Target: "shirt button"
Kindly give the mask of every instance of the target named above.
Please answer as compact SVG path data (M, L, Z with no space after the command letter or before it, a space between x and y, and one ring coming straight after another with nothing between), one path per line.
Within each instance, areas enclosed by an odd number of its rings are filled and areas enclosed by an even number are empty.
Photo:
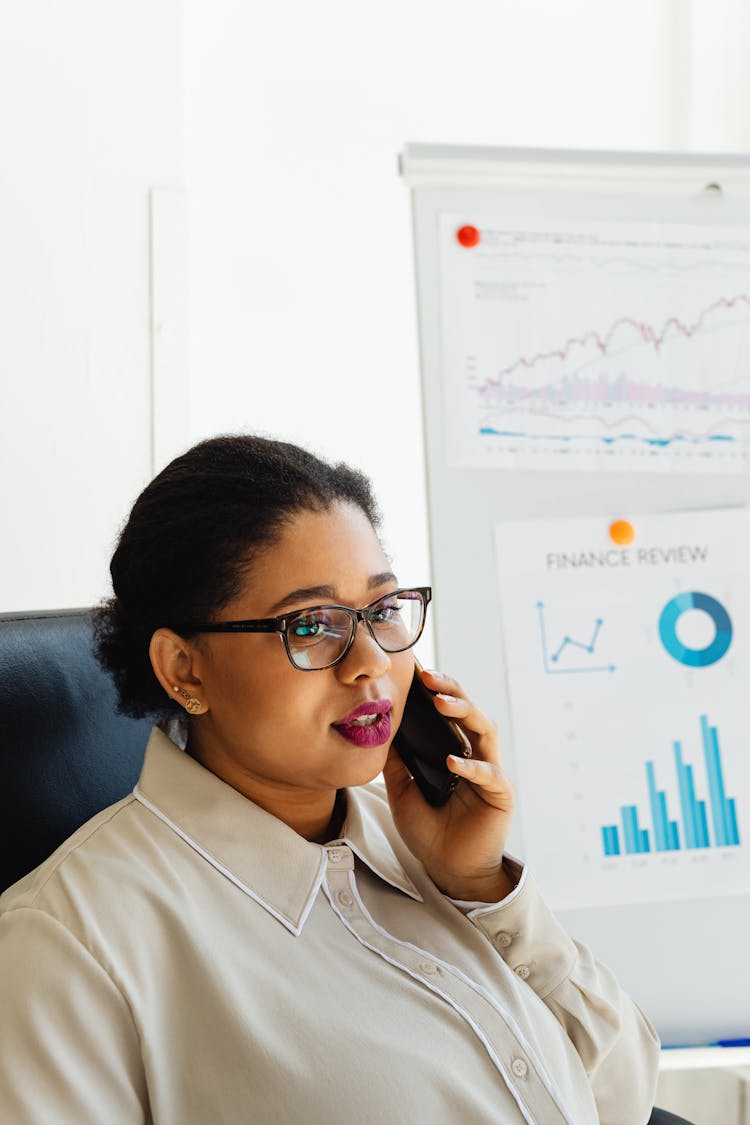
M528 1071L528 1067L526 1063L523 1059L518 1058L513 1060L511 1068L514 1075L519 1078L525 1078Z
M524 964L519 964L515 969L516 974L522 979L527 980L530 974L530 970L528 966Z
M341 891L337 893L337 898L340 904L346 907L350 907L354 901L353 896L347 891Z
M500 932L495 939L499 948L508 948L512 943L513 939L510 933L504 932Z
M342 851L339 849L330 849L328 854L330 861L335 863L340 861L342 857Z
M435 974L438 970L438 966L434 963L426 960L421 962L419 966L420 970L426 974Z

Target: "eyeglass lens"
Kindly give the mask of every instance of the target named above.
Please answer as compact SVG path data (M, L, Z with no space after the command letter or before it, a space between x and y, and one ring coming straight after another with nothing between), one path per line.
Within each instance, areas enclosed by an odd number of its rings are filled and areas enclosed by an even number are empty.
M352 634L355 619L344 610L333 607L322 608L298 614L289 620L286 631L289 653L294 663L302 669L321 669L333 663L344 651ZM398 595L388 594L369 607L368 618L372 634L382 649L389 652L404 651L416 642L422 625L425 606L420 595L412 591L400 591Z

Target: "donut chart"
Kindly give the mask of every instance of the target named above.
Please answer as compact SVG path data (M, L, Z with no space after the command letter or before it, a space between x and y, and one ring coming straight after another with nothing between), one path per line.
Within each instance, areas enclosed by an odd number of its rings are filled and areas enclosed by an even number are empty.
M719 601L708 594L693 591L682 593L674 597L664 606L659 619L659 633L661 641L668 654L679 663L691 667L707 667L717 662L725 655L731 644L733 629L731 619L726 609ZM700 649L686 647L677 635L677 624L682 615L691 610L701 610L712 619L715 629L715 635L710 644Z

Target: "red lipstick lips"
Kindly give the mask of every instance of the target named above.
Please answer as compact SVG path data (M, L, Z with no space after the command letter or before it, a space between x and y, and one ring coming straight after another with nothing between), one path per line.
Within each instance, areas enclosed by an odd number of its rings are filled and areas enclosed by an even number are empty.
M391 738L391 721L390 716L391 702L388 698L374 701L367 701L353 710L342 719L332 725L337 732L351 743L360 747L372 747L382 745Z

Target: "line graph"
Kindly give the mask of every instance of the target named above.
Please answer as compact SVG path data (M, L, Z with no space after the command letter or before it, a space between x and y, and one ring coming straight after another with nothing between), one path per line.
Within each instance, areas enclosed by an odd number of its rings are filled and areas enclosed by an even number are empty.
M542 652L545 672L550 675L561 674L573 674L605 671L610 672L615 672L615 665L581 665L559 666L560 659L567 649L579 650L592 657L595 653L600 633L604 623L603 619L598 616L595 620L592 633L589 641L582 641L567 634L563 637L554 651L550 651L545 616L545 605L544 601L538 601L537 606L540 629Z
M491 384L480 391L483 402L489 406L501 402L511 404L534 402L565 404L569 403L604 404L674 405L712 407L735 407L750 411L750 391L744 392L698 390L664 385L641 383L623 374L613 377L605 374L589 379L574 374L564 376L556 383L531 388L518 384Z
M588 440L600 439L607 435L622 436L627 433L628 425L639 430L639 438L650 436L660 442L664 440L657 413L640 414L635 410L617 414L604 408L600 410L579 408L566 411L564 402L537 409L534 415L556 422L561 431L568 431L566 436L570 436L569 432L577 423L587 422L599 431L590 435ZM747 417L723 416L714 417L706 412L701 426L684 426L680 436L681 440L694 440L697 444L718 436L721 441L726 428L750 427L750 411ZM506 404L503 413L504 422L508 424L515 414L524 415L524 405ZM480 428L492 426L492 414L488 413L480 419ZM696 422L701 420L699 416L694 415Z
M750 468L750 240L746 229L683 224L481 221L482 241L470 252L456 245L451 215L441 216L441 296L443 313L444 391L449 458L453 464L476 467L593 468L740 472Z
M708 435L704 437L689 437L678 433L666 438L649 437L633 433L621 433L611 436L588 433L575 434L555 433L543 434L519 430L499 429L486 424L480 430L480 434L504 437L527 441L563 443L588 442L595 442L607 447L630 442L656 449L663 449L680 445L702 446L713 443L733 443L738 440L730 435Z
M693 323L684 323L676 316L669 317L659 331L652 325L629 316L621 316L602 333L596 330L587 330L580 335L569 338L561 347L527 357L521 356L499 372L496 380L488 380L487 388L499 385L503 378L520 370L534 369L541 362L551 360L566 362L571 354L580 349L592 348L600 355L610 354L614 349L614 343L624 333L635 338L636 343L651 346L657 354L671 337L681 337L687 340L696 335L714 313L741 305L750 309L750 296L744 293L731 297L721 297L701 312ZM744 405L750 404L750 393L744 396Z

